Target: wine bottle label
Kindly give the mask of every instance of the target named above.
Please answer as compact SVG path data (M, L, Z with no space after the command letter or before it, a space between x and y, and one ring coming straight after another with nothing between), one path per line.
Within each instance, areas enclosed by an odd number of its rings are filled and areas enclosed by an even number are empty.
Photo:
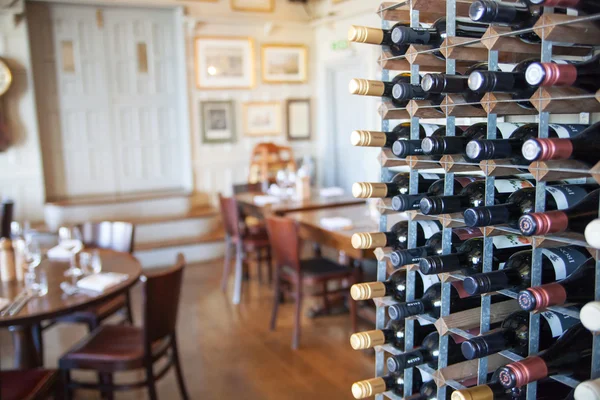
M515 130L523 124L516 123L500 122L501 123L497 123L497 128L501 135L503 139L508 139L512 134Z
M455 234L459 237L461 241L465 241L468 239L482 236L482 235L480 230L476 228L457 228L459 229L454 229L453 232Z
M459 183L462 187L464 187L470 183L474 182L478 180L481 180L481 178L471 177L455 177L455 179L454 180Z
M523 188L533 187L532 183L526 180L514 179L496 179L494 183L496 190L500 193L511 193Z
M423 283L423 291L425 291L431 286L435 284L440 282L439 276L434 274L432 275L425 275L421 273L421 272L417 270L417 272L420 276ZM425 324L423 323L425 322L421 321L421 325Z
M570 207L574 205L583 199L587 195L587 191L580 187L574 185L572 186L550 186L546 187L546 191L551 194L557 206L557 210L562 210Z
M434 234L440 231L440 226L436 221L420 220L416 222L421 226L424 234L424 238L428 239Z
M420 175L422 178L434 180L442 179L442 177L441 176L437 174L425 173L420 173Z
M556 281L564 279L574 272L577 268L585 263L591 256L582 252L577 247L571 246L566 246L564 247L546 249L542 249L542 254L550 260L553 266L555 273Z
M434 132L441 127L439 125L429 124L421 124L425 132L425 134L427 137L431 136L433 132Z
M547 322L551 330L552 337L556 338L562 335L566 330L580 322L578 319L559 313L555 313L551 311L546 311L541 313Z
M549 124L549 128L553 128L559 138L569 138L577 135L581 132L587 127L586 125L568 124Z
M504 236L496 236L491 239L495 247L499 249L515 247L531 245L531 238L514 235L506 235Z

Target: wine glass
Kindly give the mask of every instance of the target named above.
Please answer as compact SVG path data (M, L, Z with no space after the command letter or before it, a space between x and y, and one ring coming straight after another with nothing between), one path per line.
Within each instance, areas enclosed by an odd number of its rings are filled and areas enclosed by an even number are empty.
M286 169L282 169L277 171L276 176L276 181L279 188L279 193L283 198L286 194L286 189L289 183L289 179L288 172Z
M81 233L78 227L60 227L58 231L59 240L59 244L70 252L70 262L69 268L65 271L64 275L71 278L74 283L84 273L78 265L77 257L83 248L83 245L81 241Z
M28 291L35 295L41 295L46 294L41 291L39 286L36 281L36 273L35 269L40 265L42 257L41 249L36 239L30 235L25 242L24 253L25 262L28 269L25 275L25 286ZM47 293L47 287L45 291Z

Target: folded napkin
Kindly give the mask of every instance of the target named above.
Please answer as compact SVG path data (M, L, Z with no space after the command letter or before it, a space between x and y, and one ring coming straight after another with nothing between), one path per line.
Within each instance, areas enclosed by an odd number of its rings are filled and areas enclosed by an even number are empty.
M341 230L351 228L353 225L351 220L347 218L341 217L325 217L320 219L320 224L325 228L331 230Z
M2 310L11 303L11 299L10 301L9 299L0 297L0 310Z
M104 272L96 274L90 275L83 278L77 282L77 286L82 289L89 290L97 292L102 292L111 287L117 285L122 282L128 278L127 274L116 273L110 272Z
M268 195L258 195L253 197L253 202L258 205L263 205L275 203L279 202L281 200L277 197Z
M58 260L69 260L75 252L80 251L83 247L83 243L79 240L63 240L60 244L52 248L47 251L47 255L49 259Z
M329 188L324 188L320 189L320 193L319 191L321 197L332 197L341 196L345 193L343 188L337 187L327 187Z

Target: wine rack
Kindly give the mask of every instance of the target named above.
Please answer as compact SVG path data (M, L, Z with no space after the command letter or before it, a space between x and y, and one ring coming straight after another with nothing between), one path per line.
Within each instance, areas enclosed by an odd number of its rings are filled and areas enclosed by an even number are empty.
M541 62L550 62L553 55L583 55L582 48L554 45L557 39L574 38L579 43L594 46L600 46L600 31L589 22L600 19L600 15L578 16L545 14L533 28L518 31L492 26L481 40L455 37L456 16L468 16L469 0L407 0L400 2L383 2L378 9L383 29L388 29L397 21L410 22L410 27L418 27L420 23L432 23L440 17L447 17L447 38L440 49L446 60L433 56L431 47L412 45L404 56L394 56L384 50L378 61L382 68L382 81L389 81L393 73L411 71L411 84L418 84L420 72L460 73L475 62L487 61L489 70L498 70L498 63L515 63L539 54ZM390 132L390 119L411 120L411 139L419 139L419 124L422 119L446 118L446 136L454 136L457 119L464 117L477 117L487 119L488 139L495 139L498 118L517 115L537 115L540 139L548 137L550 113L580 114L580 123L589 123L589 113L600 112L600 92L591 95L572 88L544 88L537 91L530 100L535 109L526 109L516 105L517 101L503 94L487 94L481 101L482 109L466 103L461 96L449 95L441 105L443 112L423 101L411 101L406 108L396 108L389 102L384 102L379 109L382 120L382 132ZM460 274L442 274L442 302L441 317L437 320L426 315L405 319L405 351L413 349L415 319L434 323L440 334L438 371L424 365L417 368L433 376L438 388L438 399L445 399L448 391L465 388L459 382L469 370L480 385L487 382L488 373L509 362L521 360L521 356L509 351L448 367L448 334L454 334L468 339L472 337L462 320L473 320L474 312L478 318L481 333L489 331L490 324L499 321L518 308L515 301L491 305L490 295L482 295L481 308L450 314L450 281L464 279ZM419 171L442 167L446 171L444 195L453 194L454 173L466 171L482 171L485 178L485 205L494 205L494 184L496 177L529 171L536 180L536 212L544 211L546 181L578 177L592 177L600 183L600 162L590 170L589 166L575 161L550 161L517 166L506 160L489 160L471 164L458 156L445 156L439 161L427 156L411 156L399 160L385 148L379 156L382 182L388 182L393 175L391 168L408 165L410 169L410 194L417 194ZM547 237L533 237L532 286L541 285L542 248L569 245L588 246L580 235L555 235ZM492 271L493 236L520 233L518 229L501 226L481 228L484 239L483 273ZM451 252L452 227L465 225L461 215L440 216L443 227L443 255ZM529 329L529 355L538 353L540 322L540 314L531 313ZM385 376L385 353L398 354L399 350L389 344L375 347L376 376ZM376 329L383 329L386 321L386 308L396 302L383 297L376 300ZM594 336L591 378L600 378L600 336ZM415 300L415 266L405 266L407 273L406 301ZM417 220L424 217L413 211L409 224L408 248L416 248ZM388 268L385 251L378 248L378 281L386 281ZM534 30L542 40L540 44L525 44L516 35ZM413 368L404 371L404 397L412 394ZM388 214L381 200L380 231L388 231ZM553 376L552 378L574 388L579 382L567 376ZM550 307L554 311L578 318L578 312L564 307ZM600 262L596 262L596 300L600 300ZM527 400L536 399L536 382L527 385ZM498 292L516 300L517 293L508 289ZM391 391L375 398L401 399ZM600 259L596 250L595 259Z

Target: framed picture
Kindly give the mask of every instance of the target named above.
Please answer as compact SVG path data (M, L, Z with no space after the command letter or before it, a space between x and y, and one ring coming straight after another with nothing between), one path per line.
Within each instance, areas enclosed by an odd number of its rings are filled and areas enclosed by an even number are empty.
M195 38L195 54L196 84L199 89L248 89L254 87L254 41L250 38L228 37L205 37L201 36Z
M289 99L286 103L287 127L287 134L288 140L310 140L311 136L311 108L309 99Z
M251 102L243 104L243 117L244 131L245 135L250 136L278 135L281 134L282 126L281 103L277 101L272 102Z
M235 140L235 130L234 105L233 101L205 101L200 103L200 113L202 129L202 139L203 143L233 143Z
M275 7L275 0L231 0L231 9L237 11L260 12L273 12Z
M308 61L307 48L303 45L266 44L261 47L262 79L264 83L303 83L307 81L308 69Z

